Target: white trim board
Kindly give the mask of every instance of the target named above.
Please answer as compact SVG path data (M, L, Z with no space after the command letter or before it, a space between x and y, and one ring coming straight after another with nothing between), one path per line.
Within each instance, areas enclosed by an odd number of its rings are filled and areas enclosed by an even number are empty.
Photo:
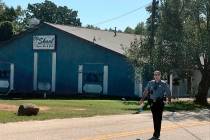
M56 52L53 52L52 55L52 86L51 91L54 92L55 92L56 80Z
M79 65L78 70L78 93L82 93L82 87L83 79L82 81L83 77L83 65Z
M38 60L38 53L36 52L34 52L34 67L33 80L33 90L35 90L36 92L37 88L37 74Z
M14 90L14 64L10 64L10 90Z
M104 66L103 79L103 94L107 94L108 92L108 66L106 66L108 65Z

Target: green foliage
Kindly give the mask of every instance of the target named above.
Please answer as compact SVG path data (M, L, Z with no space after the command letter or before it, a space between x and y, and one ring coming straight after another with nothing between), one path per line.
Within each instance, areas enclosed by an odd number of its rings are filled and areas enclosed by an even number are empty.
M12 7L8 7L2 3L0 3L0 22L7 21L13 22L14 21L18 20L18 16L22 15L21 14L21 7L19 6L15 9Z
M81 23L79 18L77 18L78 14L78 12L68 8L67 6L58 6L54 3L48 0L45 0L45 1L41 3L29 4L26 12L26 20L34 17L39 19L42 21L59 24L72 25L77 26L81 26Z
M196 58L194 53L199 51L192 48L193 44L191 41L195 42L196 38L191 38L195 31L192 29L196 27L191 27L188 25L195 25L192 22L188 23L188 14L194 9L186 9L192 7L188 5L190 1L172 0L161 0L159 6L156 2L155 23L154 22L155 41L155 47L150 46L151 44L150 40L151 24L151 15L147 21L147 31L149 33L145 37L144 47L138 47L144 49L141 51L136 51L146 54L144 60L150 59L146 62L151 64L154 68L160 70L164 73L169 73L172 69L177 71L179 73L184 73L180 69L186 70L195 66L195 61L190 61ZM147 7L147 11L151 13L152 6ZM200 38L207 38L207 34L201 34L204 35ZM151 59L149 53L144 51L151 51ZM129 55L132 56L138 56L142 54L136 55ZM138 58L135 61L143 60ZM136 48L131 46L134 50ZM131 52L137 53L134 51L129 51ZM140 43L137 43L137 47L138 45Z
M140 22L140 24L139 22L133 30L131 27L127 26L129 27L125 27L127 28L123 31L126 33L133 34L143 35L147 35L147 32L146 27L144 23L145 22Z
M155 6L154 21L154 27L153 28L154 32L156 32L159 24L160 14L159 6L159 2L156 1ZM148 18L146 22L147 26L147 33L150 34L151 34L152 30L152 24L151 26L152 20L152 5L148 5L150 6L146 7L147 12L149 12L151 14L149 18Z
M136 39L134 42L131 42L130 47L124 49L124 53L127 57L129 61L133 66L135 69L142 68L144 65L145 64L149 63L148 53L148 49L146 44L145 43L144 37L139 40Z
M18 16L18 14L14 8L13 7L9 8L10 7L5 7L4 11L1 16L1 21L0 22L4 21L8 21L12 22L12 21L16 20L17 16Z
M0 0L0 15L2 15L4 11L5 4ZM1 20L1 16L0 18Z
M22 19L20 19L24 17L22 17L23 15L23 11L20 6L18 6L15 8L6 6L3 2L0 1L0 23L3 22L7 21L12 22L14 30L14 33L18 33L22 31L24 28L23 24L22 23Z
M135 29L134 33L137 34L142 35L146 35L146 28L144 24L144 22L142 22L138 24L137 25L135 28Z
M134 28L133 30L132 28L128 26L128 28L127 26L125 30L124 31L125 33L134 34L135 30L134 32Z
M85 26L87 27L85 28L92 29L100 30L100 28L96 26L92 25L87 24L89 25Z
M1 36L0 37L0 41L4 41L10 39L13 35L14 34L13 27L12 23L8 21L4 22L3 21L0 25L0 32Z
M203 108L204 109L208 108L210 107L209 105L205 106L202 106L193 102L194 101L176 101L178 102L173 102L170 104L165 106L165 110L170 111L181 111L185 110L186 111L199 110Z
M200 83L199 82L198 92L196 96L196 102L200 104L207 104L207 99L208 91L210 87L210 55L210 40L209 42L210 34L210 25L209 27L210 17L209 15L210 11L209 0L195 0L193 1L185 0L184 6L185 4L184 12L183 16L185 20L184 21L183 47L184 45L183 50L185 54L183 58L184 62L183 67L187 69L197 69L201 71L202 77ZM201 63L200 59L201 53L203 57L204 55L204 65L202 64Z
M165 68L160 69L161 71L169 73L171 69L177 70L181 68L182 68L183 61L182 60L183 52L182 48L183 48L182 44L183 34L183 19L181 18L181 14L182 8L181 1L179 0L173 1L175 0L164 0L166 1L161 1L161 5L160 6L159 11L161 14L159 18L159 22L156 34L156 43L157 43L154 56L155 56L154 60L154 64L156 68L156 69L161 66Z
M155 69L157 69L164 73L170 74L169 73L174 71L183 78L189 78L191 75L193 69L199 69L202 75L201 81L199 85L198 92L196 99L200 104L207 104L207 98L208 90L210 87L210 22L210 0L160 0L160 5L156 5L155 20L153 31L155 36L155 48L152 44L152 40L153 36L151 28L151 15L148 19L147 24L147 30L148 36L144 37L146 38L143 43L139 43L141 41L135 41L134 44L131 44L131 50L127 51L126 54L135 67L143 66L145 62L145 64L150 64ZM199 57L202 54L204 57L204 65L201 64ZM147 9L151 14L151 5ZM144 54L137 54L142 53Z

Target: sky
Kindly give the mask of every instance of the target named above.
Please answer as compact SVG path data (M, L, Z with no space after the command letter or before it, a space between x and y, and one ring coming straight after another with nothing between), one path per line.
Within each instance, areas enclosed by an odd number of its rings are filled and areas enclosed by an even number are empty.
M50 0L53 2L57 5L60 6L66 6L71 9L78 11L78 17L79 17L82 24L82 26L87 26L85 25L90 24L98 27L102 29L107 29L117 27L117 30L122 30L123 32L125 28L129 26L129 27L134 28L140 22L145 22L149 15L144 8L150 4L151 4L152 0ZM44 2L44 0L2 0L7 6L11 6L15 7L19 5L24 9L26 9L29 2L31 4L37 3Z

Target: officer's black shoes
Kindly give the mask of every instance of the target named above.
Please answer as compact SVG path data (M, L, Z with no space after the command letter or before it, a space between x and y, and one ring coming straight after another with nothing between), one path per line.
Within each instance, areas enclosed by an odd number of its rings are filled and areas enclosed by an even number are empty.
M158 138L153 136L152 138L148 139L149 140L161 140Z

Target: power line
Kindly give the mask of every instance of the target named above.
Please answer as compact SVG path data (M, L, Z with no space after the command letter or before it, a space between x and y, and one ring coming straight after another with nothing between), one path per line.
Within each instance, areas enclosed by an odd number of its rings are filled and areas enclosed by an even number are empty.
M110 22L114 20L116 20L123 17L133 13L143 8L145 8L145 7L150 5L152 3L149 3L145 5L135 9L131 11L127 12L123 14L109 19L99 22L93 25L95 26Z

